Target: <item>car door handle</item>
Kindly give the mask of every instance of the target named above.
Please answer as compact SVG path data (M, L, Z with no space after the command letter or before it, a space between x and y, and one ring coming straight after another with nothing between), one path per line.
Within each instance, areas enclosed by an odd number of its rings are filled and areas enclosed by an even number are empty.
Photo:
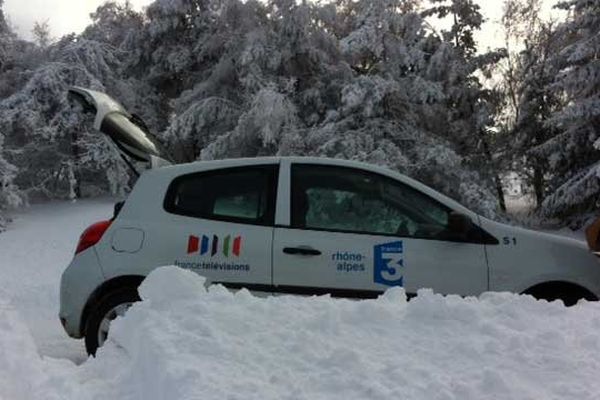
M282 249L285 254L296 255L317 256L322 254L321 251L308 247L286 247Z

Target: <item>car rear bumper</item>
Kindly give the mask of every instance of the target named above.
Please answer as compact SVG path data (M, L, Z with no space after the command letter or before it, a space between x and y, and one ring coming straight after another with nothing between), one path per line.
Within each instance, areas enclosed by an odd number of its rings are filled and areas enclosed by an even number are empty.
M95 249L92 247L75 256L75 257L62 274L60 288L60 304L59 317L62 325L68 335L74 338L79 338L83 337L83 332L82 319L85 306L93 291L102 284L104 278Z

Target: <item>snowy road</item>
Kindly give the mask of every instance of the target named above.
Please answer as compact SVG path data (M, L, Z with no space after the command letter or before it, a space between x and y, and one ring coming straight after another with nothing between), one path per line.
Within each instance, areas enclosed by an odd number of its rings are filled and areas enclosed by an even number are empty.
M98 220L109 218L112 214L114 200L109 199L101 200L86 200L75 202L59 202L41 205L35 205L13 216L14 221L6 232L0 233L0 298L7 299L25 320L31 331L41 355L70 359L78 363L82 362L86 357L82 341L74 341L66 336L57 317L59 302L58 296L60 275L71 259L79 236L87 226Z

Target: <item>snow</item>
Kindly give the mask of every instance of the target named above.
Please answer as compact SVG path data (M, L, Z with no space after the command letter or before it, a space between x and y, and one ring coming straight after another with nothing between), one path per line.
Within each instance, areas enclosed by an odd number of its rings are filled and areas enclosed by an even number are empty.
M138 381L138 398L153 398L151 394L170 394L173 398L330 399L383 399L400 398L419 399L566 398L593 399L600 393L600 383L596 378L599 365L596 355L600 342L596 333L600 323L598 304L584 303L568 310L560 303L537 302L533 298L507 294L487 294L479 298L443 297L425 289L408 304L403 289L391 289L380 299L363 301L335 300L328 297L255 297L245 290L233 294L219 286L204 290L204 280L193 273L172 267L157 269L143 284L140 291L143 302L134 306L125 318L115 323L109 346L122 348L130 354L127 381ZM97 362L105 361L102 351ZM148 369L150 359L154 365Z
M59 304L58 296L60 275L71 260L78 238L86 227L99 220L111 218L115 199L101 199L72 202L58 202L34 206L13 216L13 222L6 232L0 233L0 256L2 271L0 278L0 306L3 301L8 301L30 329L39 353L45 356L68 358L81 363L86 357L82 342L70 339L66 336L57 317Z
M109 339L95 359L85 357L81 342L67 338L58 321L58 283L61 271L69 261L78 235L88 224L111 214L113 199L36 206L16 216L8 231L0 234L3 273L0 278L0 400L41 399L315 399L520 399L559 398L598 399L600 392L598 353L600 349L600 303L582 302L568 309L559 302L550 303L507 293L487 293L479 297L440 296L424 289L408 303L402 288L391 289L378 299L358 301L320 297L258 297L245 290L233 293L220 286L206 287L204 279L192 272L174 267L157 268L143 283L139 291L143 301L134 305L125 316L114 321Z

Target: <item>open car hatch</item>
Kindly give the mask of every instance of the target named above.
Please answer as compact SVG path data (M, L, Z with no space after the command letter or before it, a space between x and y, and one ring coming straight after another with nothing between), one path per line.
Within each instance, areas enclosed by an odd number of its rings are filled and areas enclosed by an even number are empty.
M150 168L154 168L171 164L170 157L155 138L146 128L140 118L127 112L123 106L109 96L104 93L80 87L72 87L68 90L70 96L82 105L84 112L95 113L94 128L108 136L115 143L121 154L136 161L147 162Z

